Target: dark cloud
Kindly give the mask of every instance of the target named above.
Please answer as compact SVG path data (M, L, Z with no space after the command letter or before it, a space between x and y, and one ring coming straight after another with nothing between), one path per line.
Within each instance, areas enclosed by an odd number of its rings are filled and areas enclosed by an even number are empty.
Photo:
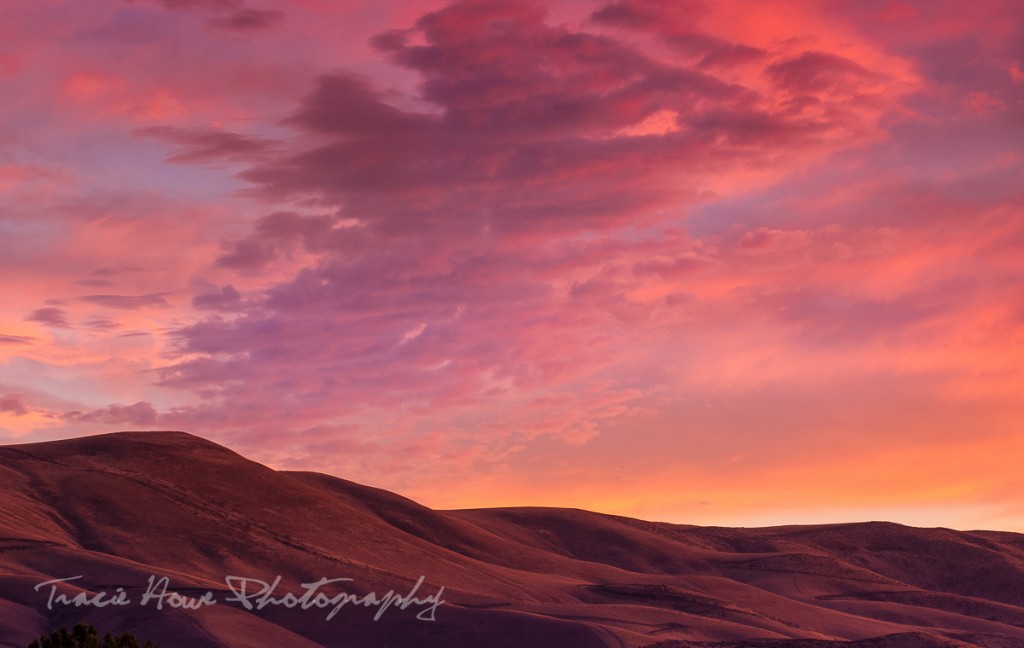
M669 2L625 0L607 5L593 13L591 18L595 23L627 28L651 33L668 44L679 53L696 62L697 68L725 68L758 60L767 55L764 49L739 43L734 43L702 32L697 26L700 18L706 13L706 3L701 1L693 2Z
M818 93L834 88L844 88L854 85L858 81L876 76L857 63L837 55L819 52L804 52L798 57L770 65L766 71L770 79L778 85L793 92L808 93Z
M338 74L320 77L315 91L305 99L303 108L284 122L317 132L347 136L376 137L389 133L397 136L408 136L431 122L427 117L404 112L387 104L383 95L375 90L368 80L351 75Z
M148 402L138 402L132 405L111 405L107 407L85 412L77 410L66 412L61 415L62 420L77 423L98 423L116 425L128 424L135 426L149 426L154 424L159 420L159 415L155 408Z
M136 266L123 266L119 267L105 267L97 268L90 272L88 278L74 282L79 285L94 287L108 287L116 285L115 278L123 274L143 272L143 268Z
M36 339L31 337L0 334L0 344L7 345L24 345L31 344Z
M223 267L241 270L259 269L275 259L279 255L276 246L257 237L250 236L244 239L234 242L226 253L217 259L216 264Z
M64 309L53 307L47 307L35 310L27 319L30 321L34 321L45 325L59 327L70 327L67 318L67 313Z
M270 29L280 26L284 21L284 12L277 10L244 9L233 13L228 16L211 20L210 24L218 28L235 31L246 32Z
M737 164L754 164L761 155L777 156L780 145L790 150L817 144L823 133L844 129L861 116L823 110L811 118L766 102L754 91L709 73L713 58L758 58L756 49L690 32L668 33L676 47L692 50L694 60L673 65L654 60L612 37L547 25L542 8L527 2L458 3L422 17L411 30L386 32L373 43L394 62L421 75L420 96L437 110L417 113L392 104L384 92L349 74L324 75L286 124L320 137L321 145L258 162L240 175L260 187L264 197L277 199L316 196L347 206L374 230L430 230L443 222L448 228L547 229L603 227L607 216L629 219L637 207L660 201L654 181L636 187L635 180L671 174L678 178L672 191L686 190L686 177ZM815 86L814 65L822 75L830 65L852 75L864 71L836 60L810 57L772 68L781 82ZM272 250L258 240L245 240L223 262L256 267L274 255ZM653 137L634 137L629 130L656 114L671 114L674 127Z
M607 4L593 13L591 19L599 23L644 30L667 30L676 31L681 28L693 29L707 11L707 2L703 0L623 0Z
M937 319L948 316L948 303L944 296L951 287L947 284L889 300L867 299L816 289L781 290L776 294L766 295L761 298L766 310L773 307L785 309L787 322L800 327L802 343L828 349L859 347L871 341L896 339L922 330ZM975 287L962 285L957 292L973 292Z
M77 299L84 302L108 308L127 310L133 310L150 307L168 307L168 303L162 294L129 295L97 294L83 296Z
M500 230L590 228L611 218L628 219L636 209L662 200L654 182L634 191L635 179L671 173L684 181L674 183L673 192L685 191L687 172L711 170L720 165L756 159L759 143L766 149L781 142L797 147L828 125L774 112L760 102L756 93L691 66L663 64L612 38L545 25L543 11L531 3L495 2L454 5L421 18L415 26L424 39L415 43L406 32L388 32L374 41L393 61L422 75L421 96L439 110L420 113L397 108L364 80L343 73L322 77L287 124L321 136L322 144L257 164L242 174L271 199L314 195L345 205L374 231L428 231L441 226L463 230L491 227ZM263 264L275 254L263 239L242 241L221 263L245 267ZM677 128L657 137L628 137L623 131L664 110L674 115Z
M306 251L316 252L332 249L338 249L342 244L346 229L336 217L324 215L320 216L304 216L289 212L277 212L255 221L253 234L230 245L227 253L217 259L217 265L237 269L258 269L285 253L294 245L301 244Z
M688 275L704 268L708 265L708 261L691 254L687 254L674 257L650 259L636 263L633 267L633 271L637 276L650 275L655 275L666 278L673 278L683 275Z
M197 10L222 14L209 20L207 24L215 29L242 34L253 33L277 28L284 23L285 15L283 11L276 9L259 9L247 7L242 0L149 0L158 3L171 10ZM140 0L126 0L131 3Z
M206 397L213 397L239 384L244 380L251 380L258 375L248 363L235 359L230 360L201 357L160 370L160 385L187 389ZM208 322L200 326L208 332L213 326Z
M107 279L89 278L91 279L84 279L74 282L78 285L93 287L111 287L116 283Z
M699 58L698 68L725 68L756 61L765 57L766 53L763 49L730 42L704 34L696 33L686 33L669 35L665 37L666 42L678 51L688 56Z
M98 318L89 320L83 323L82 327L97 330L114 330L122 327L120 324L110 319L102 319Z
M772 232L767 228L762 227L744 234L739 243L739 247L743 249L755 250L767 248L771 245L773 238Z
M109 277L127 273L141 272L145 270L137 266L120 266L118 267L105 267L97 268L90 272L91 275L101 277Z
M22 416L28 413L28 408L22 401L20 397L13 395L7 395L0 398L0 412L7 412L17 416Z
M162 5L168 9L177 10L203 9L210 10L228 10L235 9L242 6L242 0L149 0ZM140 0L126 0L133 3Z
M232 285L226 285L220 291L205 292L193 298L192 303L193 307L204 310L223 311L238 311L243 305L241 295Z
M261 155L273 150L276 142L266 139L250 137L226 131L209 128L183 128L167 126L156 126L136 130L137 134L162 140L181 147L180 151L169 157L169 161L188 163L219 161L252 161Z

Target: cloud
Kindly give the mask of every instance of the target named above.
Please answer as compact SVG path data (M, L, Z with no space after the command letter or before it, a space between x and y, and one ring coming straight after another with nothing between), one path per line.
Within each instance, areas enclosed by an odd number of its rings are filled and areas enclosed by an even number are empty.
M828 96L823 85L815 111L803 112L768 101L755 89L707 72L694 63L660 61L613 37L546 25L542 8L526 2L459 3L421 17L412 29L387 32L373 41L393 62L422 76L421 98L435 109L418 113L395 106L367 80L348 74L325 75L286 123L323 141L305 150L255 164L241 176L259 186L264 197L278 199L319 196L343 205L375 229L426 228L443 220L462 229L483 225L479 204L486 199L487 226L499 229L591 228L610 216L625 222L635 210L668 199L654 181L632 186L638 177L673 177L679 194L698 182L701 175L727 167L756 165L784 150L797 154L864 128L877 114L851 112ZM816 73L798 67L839 65L837 58L811 58L780 65L777 75L791 85ZM674 114L675 126L658 130L658 137L640 137L647 119ZM266 250L251 239L238 252L239 263L262 263ZM853 65L843 72L866 71Z
M670 2L662 1L646 2L638 0L620 0L603 6L592 14L591 19L597 22L647 30L663 29L675 32L681 29L693 29L707 13L707 3L702 0L685 0L678 2Z
M138 266L122 266L120 267L102 267L94 269L89 273L93 276L100 277L109 277L118 276L124 274L140 272L144 271L144 269Z
M0 192L4 192L16 187L42 180L53 180L56 174L52 171L34 166L18 164L0 163Z
M666 36L666 42L676 50L688 56L699 57L698 68L727 68L758 61L766 55L765 50L757 47L733 43L709 35L697 33L683 33Z
M282 16L241 3L196 0L148 5L183 11L85 11L68 19L84 38L20 37L22 19L6 34L23 58L47 65L34 94L20 85L7 122L70 170L38 177L15 159L0 225L15 255L4 269L21 278L12 313L32 312L39 324L77 327L38 339L3 336L2 393L32 394L31 403L66 418L6 417L26 432L60 425L77 433L97 424L176 427L229 441L260 459L416 488L452 505L493 503L495 484L510 484L505 502L521 503L574 481L578 504L627 507L672 499L691 478L713 502L752 492L792 499L791 480L828 473L837 484L888 452L915 461L904 449L977 428L1010 437L1020 421L1020 252L1021 165L1011 108L1019 106L1020 23L1011 4L921 3L903 12L864 2L755 4L734 2L619 1L599 7L512 1L451 2L420 15L411 4L295 3ZM62 396L58 406L23 386L28 382ZM37 303L46 294L68 295L62 302ZM369 21L389 28L370 40ZM23 83L24 65L8 78Z
M0 412L7 412L12 414L15 416L25 416L29 411L27 407L18 396L10 395L0 397Z
M26 319L33 321L49 326L60 327L69 327L70 325L67 320L67 311L63 309L55 307L45 307L33 311L31 315Z
M114 425L152 426L158 421L159 416L152 404L145 402L138 402L132 405L111 405L107 407L85 412L76 410L65 412L60 416L64 420L73 423L98 423Z
M0 345L26 345L31 344L37 339L29 336L21 336L0 334Z
M158 3L170 10L198 10L222 14L209 20L208 25L219 30L244 34L259 32L282 27L286 13L277 9L258 9L249 7L241 0L149 0ZM139 0L126 0L131 3Z
M233 161L239 160L250 161L262 154L271 151L276 144L270 140L244 136L239 134L211 128L185 128L166 126L155 126L135 130L137 134L158 139L180 146L181 150L168 158L169 161L181 163L196 163L220 160Z
M203 158L250 162L240 174L263 200L322 206L324 214L278 211L255 221L249 233L226 243L216 267L245 276L290 258L302 268L239 306L240 296L226 288L196 296L193 305L219 314L175 330L173 352L178 359L161 371L161 385L191 391L265 425L271 418L316 430L326 417L342 425L369 421L398 440L421 426L458 430L468 420L487 437L509 445L546 435L574 444L593 438L600 428L642 409L634 403L637 386L679 379L649 368L646 347L680 322L713 321L726 328L734 305L712 298L716 283L742 282L746 269L728 272L740 241L702 244L681 232L674 222L707 180L767 167L780 174L809 158L865 142L864 130L882 113L846 111L827 76L836 71L877 82L868 68L835 58L784 55L705 33L678 13L661 37L685 57L662 60L616 36L549 24L542 5L527 2L455 3L420 17L411 28L387 31L372 42L392 62L418 75L420 107L415 110L369 79L346 72L322 75L283 124L296 132L295 141L273 148L218 146L174 132L175 143L202 148ZM796 231L752 232L741 247L750 258L774 259L803 246ZM786 102L763 96L763 85L744 84L725 69L748 64L786 89ZM812 95L819 109L805 113L787 104L789 92ZM577 396L599 381L610 394L630 394L601 407L598 396ZM627 26L651 30L667 22L656 13ZM663 115L673 115L673 128L640 128ZM257 394L284 393L272 413ZM546 393L566 394L557 416ZM600 24L611 24L613 10L595 16Z
M83 302L109 308L125 310L134 310L153 307L168 307L169 305L163 294L127 295L103 294L81 296L77 299Z
M212 25L219 28L234 31L247 32L270 29L280 26L284 20L284 12L277 10L260 10L247 8L235 12L228 16L211 20Z
M124 278L144 271L143 268L136 266L114 268L108 267L102 267L92 270L87 278L78 280L74 283L77 285L99 288L108 288L117 285L118 281Z
M743 234L739 241L739 247L744 250L751 251L776 251L791 252L807 245L810 241L810 237L807 232L800 230L781 230L758 227Z
M970 92L963 100L964 107L970 112L978 114L995 113L1006 111L1007 106L1004 101L991 96L983 92Z
M255 237L248 237L231 244L228 251L217 259L217 265L229 268L240 269L258 269L273 261L277 256L277 250L274 245L266 243Z
M205 292L194 297L192 301L193 307L203 310L226 311L235 311L240 309L243 305L241 295L232 285L226 285L219 291Z
M150 0L158 3L169 9L176 10L200 9L219 10L228 10L237 8L243 5L241 0ZM135 2L140 0L126 0L129 2Z
M862 80L869 80L877 76L854 62L838 55L820 52L805 52L797 57L772 64L765 69L770 79L780 87L790 92L812 94L855 86Z
M734 42L702 31L698 24L707 13L706 2L638 2L634 0L626 0L603 6L592 14L591 20L598 24L625 28L653 33L677 52L695 61L698 68L726 68L755 62L767 56L767 52L759 47Z
M219 266L237 269L259 269L298 246L309 252L320 252L330 249L342 249L345 245L345 230L357 224L357 221L329 215L305 216L290 212L276 212L254 222L254 233L230 244L226 253L219 257L216 262Z

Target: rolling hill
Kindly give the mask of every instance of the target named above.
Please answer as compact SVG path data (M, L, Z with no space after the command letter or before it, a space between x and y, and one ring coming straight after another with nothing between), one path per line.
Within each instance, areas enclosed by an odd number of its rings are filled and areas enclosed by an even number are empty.
M392 493L321 474L275 471L206 440L180 432L127 432L60 441L0 447L0 645L18 647L57 627L85 620L104 630L128 630L168 647L531 647L762 646L766 648L851 647L1024 646L1024 536L1010 533L918 529L885 522L741 529L662 524L571 509L520 508L435 511Z

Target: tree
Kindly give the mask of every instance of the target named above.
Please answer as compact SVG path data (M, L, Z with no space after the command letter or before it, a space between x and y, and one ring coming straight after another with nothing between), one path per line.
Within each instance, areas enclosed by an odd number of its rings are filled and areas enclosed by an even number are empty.
M65 626L54 632L48 637L44 635L30 643L28 648L140 648L138 641L128 630L118 637L107 632L101 643L97 629L90 624L78 623L69 632ZM150 640L141 648L159 648L159 646L154 646Z

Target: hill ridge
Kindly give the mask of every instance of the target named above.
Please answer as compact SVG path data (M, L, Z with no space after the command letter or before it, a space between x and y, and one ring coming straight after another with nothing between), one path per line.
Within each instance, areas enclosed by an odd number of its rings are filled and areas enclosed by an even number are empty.
M522 507L438 511L391 492L320 473L272 470L212 441L181 431L127 431L73 439L0 446L0 645L20 646L56 625L78 619L111 621L168 645L253 646L552 646L751 645L756 640L774 646L844 645L910 646L909 641L948 641L945 645L1024 646L1024 537L1006 532L965 532L874 522L741 529L660 523L577 509ZM330 622L315 611L277 607L252 611L226 602L193 612L160 610L140 605L49 609L34 585L42 582L81 574L67 592L98 592L117 584L139 601L149 576L168 576L170 588L183 592L207 591L223 600L231 595L230 576L269 584L280 575L280 592L302 592L303 583L344 576L347 590L362 596L420 588L424 597L441 591L445 600L429 624L396 607L379 623L367 609L350 607Z

